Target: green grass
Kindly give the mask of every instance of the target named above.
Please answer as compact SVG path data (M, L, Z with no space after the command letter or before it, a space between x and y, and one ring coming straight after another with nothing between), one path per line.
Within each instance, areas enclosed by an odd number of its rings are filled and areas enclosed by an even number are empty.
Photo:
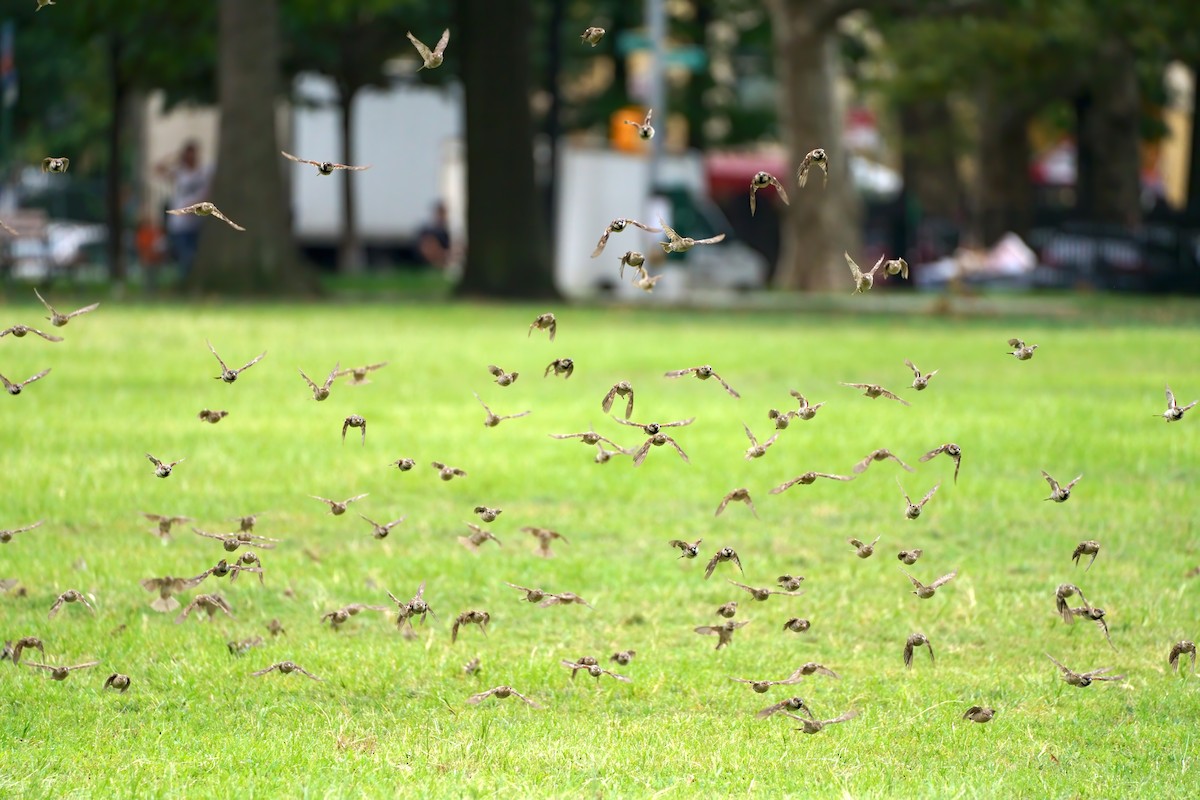
M1186 403L1200 395L1198 306L1084 301L1068 313L976 318L782 312L710 313L558 307L558 341L525 333L541 307L429 306L106 306L63 329L67 342L0 340L0 372L14 379L53 366L49 378L0 403L1 527L47 519L44 527L0 547L0 577L19 577L28 593L0 595L0 639L40 634L54 663L103 660L60 684L33 670L0 664L0 794L7 797L753 796L1194 796L1200 681L1167 672L1166 651L1179 638L1200 638L1200 584L1183 576L1200 561L1196 529L1200 409L1177 425L1155 419L1168 381ZM211 531L232 515L266 510L257 530L286 542L262 554L268 583L204 584L228 597L237 619L179 625L150 609L140 578L199 573L226 553L185 529L161 544L138 511L187 514ZM595 427L628 447L641 433L603 418L599 398L619 378L634 382L637 419L697 418L677 435L692 464L656 448L644 466L592 463L593 449L545 435ZM384 615L360 615L335 634L317 620L345 602L386 603L385 587L406 598L423 579L438 615L407 642ZM705 582L702 561L726 543L740 552L749 584L768 585L782 572L806 574L805 596L756 603L727 583L728 566ZM747 464L742 421L767 436L766 409L790 403L789 387L828 404L812 422L794 422L764 458ZM851 484L826 482L771 497L767 489L806 469L842 472L880 445L919 467L916 476L879 463ZM1093 624L1064 625L1054 614L1054 588L1071 580L1108 611L1115 654ZM753 712L796 692L824 719L854 707L860 718L806 737L782 717L756 721ZM636 648L630 684L569 678L559 659ZM315 404L297 373L388 359L369 386L336 385L329 401ZM732 598L751 622L725 650L691 631ZM477 503L505 509L491 529L504 543L474 556L456 543ZM894 556L904 546L926 551L912 572L927 579L958 567L960 576L927 602L914 598ZM810 659L841 673L758 695L726 676L781 677ZM408 518L382 542L355 513L333 518L308 494L341 497L370 492L353 510L378 519ZM577 592L596 606L536 609L502 581ZM1111 665L1129 680L1077 689L1061 682L1045 651L1079 670ZM734 401L713 382L663 379L664 370L711 362L743 396ZM506 682L547 706L535 711L512 700L466 705L469 694ZM538 559L522 525L551 526L568 537L553 560ZM206 338L232 363L269 353L232 386L218 382ZM226 641L261 634L276 616L288 633L239 658L226 652ZM98 617L72 606L47 622L53 597L71 586L94 594ZM938 657L903 668L902 642L915 629L930 635ZM877 381L911 399L913 407L858 396L838 381ZM948 459L916 465L920 453L953 439L966 451L957 486ZM1069 503L1046 503L1041 468L1063 479L1085 474ZM450 621L468 607L492 612L488 637L470 627L451 645ZM896 476L913 495L943 484L919 521L905 521ZM924 394L908 390L904 358L940 372ZM738 505L713 518L722 494L747 485L762 519ZM1089 573L1069 561L1076 542L1093 537L1104 547ZM248 674L289 658L325 679ZM1017 334L1042 346L1028 364L1005 356L1005 339ZM340 436L342 418L356 412L370 421L365 446ZM704 537L702 560L680 562L665 542ZM499 413L534 412L487 431L475 390ZM184 461L167 481L155 479L144 452ZM873 559L855 559L846 537L883 537ZM467 469L469 477L443 484L427 464L436 459ZM577 360L571 380L541 378L555 356ZM959 719L976 702L999 710L986 727ZM487 363L523 373L509 389L490 382ZM100 689L111 670L134 678L125 696ZM5 324L41 318L33 305L5 306ZM782 632L782 621L797 614L813 620L806 635ZM231 412L215 427L195 419L204 406ZM422 464L406 474L385 465L409 454ZM478 655L482 674L467 679L461 665Z

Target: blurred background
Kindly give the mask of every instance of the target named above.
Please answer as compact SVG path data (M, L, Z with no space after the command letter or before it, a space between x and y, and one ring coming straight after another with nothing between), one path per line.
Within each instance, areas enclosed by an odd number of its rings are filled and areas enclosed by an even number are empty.
M842 251L863 265L902 255L912 266L912 282L880 281L875 289L1074 288L1146 292L1200 292L1200 170L1194 114L1195 77L1200 64L1200 3L1103 0L457 0L450 2L275 0L131 0L37 6L8 4L0 26L0 217L21 235L0 237L0 277L5 283L95 282L129 290L264 295L314 293L363 281L429 282L474 297L645 297L617 275L617 259L628 248L647 253L651 273L666 273L653 299L683 301L711 292L851 290ZM614 236L600 259L589 258L608 221L627 216L653 224L660 215L688 237L728 234L724 243L666 257L654 243L662 237L630 229ZM248 231L240 234L210 219L168 217L164 211L189 198L210 200ZM820 146L830 154L830 179L798 187L794 174L805 153ZM761 169L780 177L791 198L787 207L770 188L759 193L756 216L747 205L750 177ZM446 27L452 31L443 66L424 70L407 31L432 47ZM281 149L306 159L373 165L370 170L322 176L279 155ZM644 142L627 120L641 121L651 107L657 136ZM72 159L65 175L40 171L47 155ZM596 47L580 40L589 25L607 31Z

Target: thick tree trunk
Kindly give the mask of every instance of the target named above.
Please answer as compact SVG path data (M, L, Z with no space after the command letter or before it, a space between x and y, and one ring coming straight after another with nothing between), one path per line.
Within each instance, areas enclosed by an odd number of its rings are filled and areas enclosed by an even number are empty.
M109 37L108 63L110 87L110 112L105 194L106 198L106 253L110 280L118 286L124 283L126 276L122 187L122 160L123 138L126 122L126 112L129 89L121 70L122 42L118 35L114 34Z
M1102 45L1097 54L1098 71L1093 74L1090 84L1077 101L1077 210L1089 220L1133 227L1141 220L1140 183L1140 100L1135 63L1132 54L1123 43L1113 41Z
M842 148L842 113L835 96L836 61L833 19L824 19L813 11L809 0L770 0L767 4L772 16L776 73L780 86L780 124L793 172L787 176L777 176L788 185L791 204L785 213L780 262L776 272L776 285L783 289L817 291L847 288L850 284L842 252L856 253L859 248L860 205L849 172L849 157ZM828 186L823 186L823 175L814 168L804 189L797 187L794 172L807 153L816 148L826 149L830 163Z
M363 249L357 232L357 210L354 189L356 173L350 170L341 170L342 212L342 230L339 244L338 263L338 271L343 274L360 274L364 271L365 261ZM341 162L348 165L354 165L354 135L353 102L358 91L354 88L347 86L338 86L339 117L342 145Z
M1028 234L1031 220L1030 210L1033 203L1033 192L1029 174L1031 151L1028 129L1033 113L1029 105L985 91L980 104L979 169L976 206L979 210L978 229L982 244L989 247L1010 230L1024 237Z
M288 201L282 179L275 109L279 77L279 25L277 0L218 0L218 90L220 110L218 157L209 199L230 218L247 229L239 232L217 219L205 218L191 285L203 291L236 294L312 293L317 289L316 277L302 260L289 228Z
M457 289L459 294L514 298L557 296L546 238L547 225L541 210L534 179L532 143L534 126L530 104L530 58L531 0L512 0L503 4L494 0L458 0L456 33L461 72L465 93L465 130L467 173L467 249L463 277Z

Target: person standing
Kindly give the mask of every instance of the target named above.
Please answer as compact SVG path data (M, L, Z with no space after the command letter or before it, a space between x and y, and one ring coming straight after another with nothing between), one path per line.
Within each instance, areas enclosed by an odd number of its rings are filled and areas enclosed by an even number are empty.
M172 181L171 208L182 208L206 200L212 175L211 168L200 163L198 143L193 140L186 141L175 163L159 163L157 172ZM172 254L180 269L181 280L187 279L195 258L203 217L192 214L180 215L169 215L166 220L166 228Z

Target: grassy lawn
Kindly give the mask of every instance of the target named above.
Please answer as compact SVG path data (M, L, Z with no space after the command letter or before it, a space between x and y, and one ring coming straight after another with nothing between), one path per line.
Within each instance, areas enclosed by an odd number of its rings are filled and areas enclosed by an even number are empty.
M0 402L0 449L5 467L0 529L47 520L0 548L0 578L18 578L25 589L0 595L0 640L40 635L51 663L102 662L57 683L41 671L0 663L0 794L7 797L756 796L1195 796L1200 680L1168 671L1166 653L1179 638L1200 639L1199 539L1200 408L1176 425L1157 419L1167 381L1186 403L1200 396L1200 305L1108 302L1067 313L971 318L778 311L723 313L558 307L558 339L526 330L541 308L464 305L104 306L61 330L67 341L0 340L0 372L16 380L52 366L49 377ZM139 579L200 573L227 553L182 526L170 543L154 537L140 511L188 515L204 530L229 531L231 516L263 511L256 532L285 541L265 552L266 587L249 575L228 586L213 578L182 597L220 590L236 615L209 623L153 612ZM619 379L634 383L638 421L697 418L675 434L692 462L655 447L644 465L593 463L594 448L546 436L594 429L628 447L645 436L604 416L599 399ZM365 612L333 632L319 617L348 602L389 604L385 589L407 599L422 581L437 616L405 641L388 615ZM768 407L787 408L790 387L827 404L813 421L794 421L762 459L745 462L744 421L766 439ZM769 586L782 573L807 575L804 596L757 602L725 581L742 576L725 564L706 582L703 562L724 544L739 551L748 585ZM875 447L889 447L918 471L877 463L851 484L824 481L771 496L768 489L808 469L844 473ZM1071 581L1107 612L1115 653L1092 622L1067 625L1054 613L1054 589ZM753 712L796 693L824 720L856 708L859 718L807 737L782 715L758 721ZM299 374L389 360L366 387L336 383L329 400L316 404ZM457 543L478 504L505 509L489 528L503 543L472 554ZM839 672L758 695L727 677L780 678L812 660ZM914 598L895 553L918 546L925 554L909 571L927 581L957 567L959 576L926 601ZM692 628L720 622L714 609L732 599L748 624L724 650ZM1109 665L1128 680L1075 689L1061 681L1045 652L1081 671ZM540 608L523 601L504 581L579 594L595 606ZM571 679L559 660L591 654L633 681ZM710 362L743 397L731 399L714 381L666 380L662 372ZM546 707L538 711L512 699L467 705L470 694L507 683ZM1066 504L1047 503L1042 468L1064 480L1085 474ZM69 587L91 594L98 615L73 605L48 622L52 600ZM233 385L221 383L206 337L233 367L269 351ZM897 476L913 496L942 485L918 521L905 520ZM524 525L554 528L570 539L542 560ZM958 485L948 458L917 464L921 453L951 440L965 451ZM487 636L470 626L451 644L452 619L468 608L491 612ZM867 399L837 382L881 382L913 403ZM936 664L922 651L906 670L900 652L914 630L933 640ZM751 489L759 519L740 503L713 517L722 495L740 485ZM1104 546L1090 572L1071 563L1071 550L1086 538ZM323 679L249 673L289 658ZM938 373L925 393L912 392L903 359ZM474 390L499 414L533 413L486 430ZM4 326L44 316L25 301L2 307ZM701 559L678 560L666 540L702 538ZM338 518L309 495L339 498L370 493ZM1041 344L1029 363L1005 355L1010 335ZM542 378L541 370L560 355L577 361L572 379ZM144 453L182 462L168 480L156 479ZM442 483L428 464L435 459L466 469L468 477ZM365 446L340 427L350 413L369 420ZM846 539L881 537L874 557L858 560ZM355 511L380 521L407 518L381 541ZM998 709L987 726L960 719L976 703ZM488 363L522 373L507 389L492 383ZM266 644L234 657L225 642L258 635ZM101 689L114 670L134 679L126 695ZM632 647L638 655L627 668L607 663L608 654ZM196 420L201 408L229 410L219 425ZM781 630L794 615L812 620L806 634ZM404 455L419 462L410 473L387 466ZM264 625L275 617L288 632L272 639ZM461 666L477 656L483 667L469 678Z

